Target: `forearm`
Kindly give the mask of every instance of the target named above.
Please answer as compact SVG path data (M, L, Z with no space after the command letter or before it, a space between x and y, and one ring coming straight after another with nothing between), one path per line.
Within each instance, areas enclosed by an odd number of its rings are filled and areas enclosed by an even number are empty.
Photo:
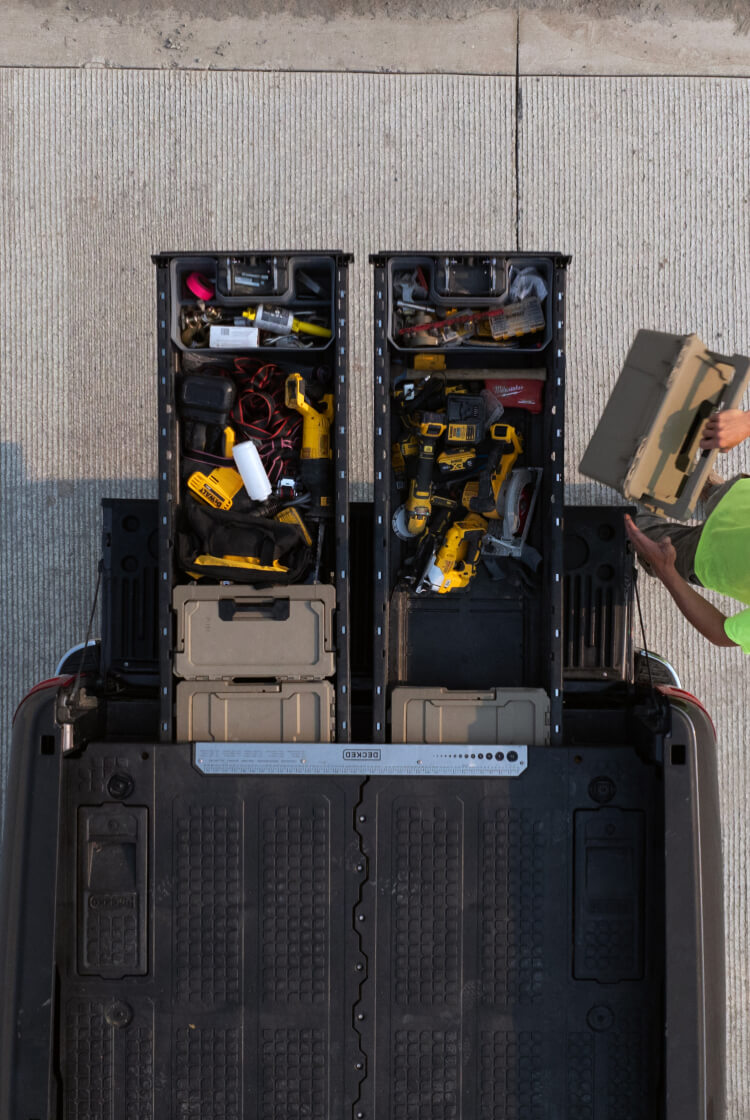
M732 646L736 645L727 635L724 628L726 616L712 604L705 599L693 588L672 568L661 576L662 581L685 618L705 637L717 646Z

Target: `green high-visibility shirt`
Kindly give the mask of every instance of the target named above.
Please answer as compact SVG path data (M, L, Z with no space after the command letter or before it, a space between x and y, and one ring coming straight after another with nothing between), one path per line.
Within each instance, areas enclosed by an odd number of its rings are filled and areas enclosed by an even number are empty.
M708 517L699 539L695 557L695 572L703 586L739 600L750 607L750 478L739 480L731 487ZM745 654L750 654L750 609L746 609L726 619L725 631L729 638L740 646Z

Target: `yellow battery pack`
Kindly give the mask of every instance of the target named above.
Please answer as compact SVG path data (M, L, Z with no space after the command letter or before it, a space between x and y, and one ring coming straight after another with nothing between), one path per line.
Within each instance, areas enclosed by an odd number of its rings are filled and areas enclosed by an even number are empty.
M232 507L234 497L243 486L242 479L238 471L233 468L225 467L217 467L208 475L196 471L188 478L188 488L199 498L214 508L225 511Z

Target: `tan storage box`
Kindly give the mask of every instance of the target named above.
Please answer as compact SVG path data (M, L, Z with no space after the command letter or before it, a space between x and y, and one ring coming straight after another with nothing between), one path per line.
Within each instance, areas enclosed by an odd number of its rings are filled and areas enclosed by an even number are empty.
M328 682L261 684L236 684L206 681L178 683L176 690L176 731L178 741L261 742L331 742L334 738L334 687Z
M260 678L282 680L321 680L335 674L334 623L335 587L323 584L258 589L244 586L177 586L173 593L173 606L176 616L175 675L184 679L199 680L229 680L237 678Z
M501 688L479 691L455 691L443 688L420 688L398 687L392 691L392 743L411 743L473 745L545 745L549 743L549 698L543 689Z
M638 501L657 514L681 521L692 517L717 452L700 452L699 443L706 420L716 408L739 408L750 374L750 360L741 356L724 357L710 352L696 335L681 336L652 331L638 331L623 368L580 465L581 472L618 490L628 500Z

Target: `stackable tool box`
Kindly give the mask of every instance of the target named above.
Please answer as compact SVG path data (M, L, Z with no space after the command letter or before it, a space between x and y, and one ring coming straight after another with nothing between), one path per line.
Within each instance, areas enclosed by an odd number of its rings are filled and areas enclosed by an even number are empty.
M739 407L750 377L750 359L739 355L728 357L712 353L696 335L683 336L643 330L637 334L603 414L581 462L581 472L618 490L629 500L639 502L649 510L675 521L691 519L718 451L699 450L704 423L715 410Z
M634 667L632 616L634 573L619 509L562 507L566 259L558 254L382 254L375 264L376 453L374 505L354 505L348 539L345 483L345 258L332 254L253 254L157 258L160 338L160 502L107 502L104 511L101 644L64 657L57 677L31 690L16 714L6 801L0 887L0 1116L5 1120L459 1120L718 1120L724 1116L724 993L721 853L714 730L698 700L672 686L641 685ZM327 531L318 581L251 584L191 577L178 562L185 496L180 408L185 316L172 305L188 268L219 293L249 278L269 297L293 280L297 266L318 286L335 275L331 364L337 379L335 531ZM466 585L444 593L401 575L414 546L391 530L408 490L392 483L394 431L404 412L393 386L418 379L387 294L393 273L421 271L426 295L455 327L454 309L497 308L512 268L541 274L547 293L511 314L456 324L480 345L442 355L452 381L490 380L505 402L503 418L524 445L516 467L540 472L540 499L525 521L527 551L479 566ZM456 461L482 460L459 441ZM472 400L453 407L471 418Z

